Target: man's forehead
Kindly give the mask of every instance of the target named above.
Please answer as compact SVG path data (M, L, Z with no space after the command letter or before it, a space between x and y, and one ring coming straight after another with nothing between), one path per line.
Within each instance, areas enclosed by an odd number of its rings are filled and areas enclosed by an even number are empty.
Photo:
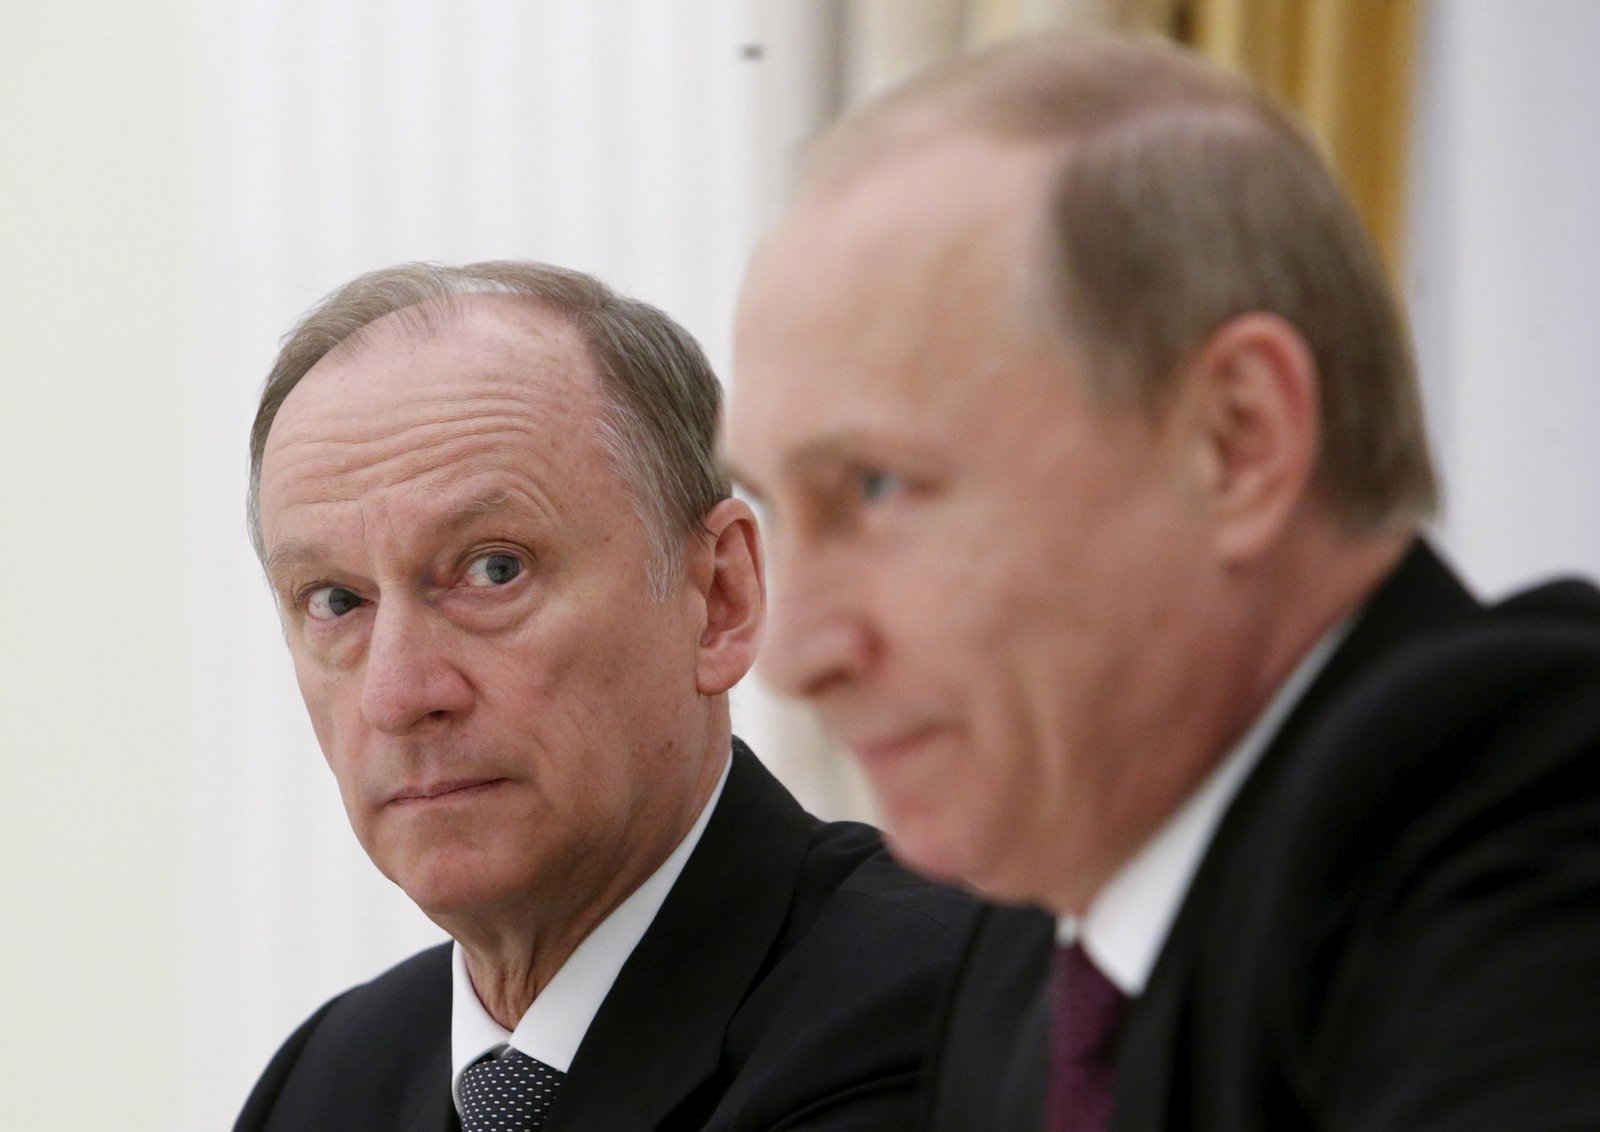
M827 310L830 322L852 321L852 330L837 348L859 353L868 338L896 335L893 318L914 308L924 321L936 324L974 304L990 305L1026 272L1045 210L1047 174L1056 159L1037 144L973 134L937 139L835 175L806 189L758 252L746 281L738 328L741 340L791 325L796 333L811 333L797 323L816 310Z
M388 497L395 492L432 496L461 478L489 477L490 484L540 484L562 480L587 482L606 470L599 458L595 417L601 410L593 368L575 330L564 320L507 296L475 296L463 310L429 326L392 316L363 342L314 366L286 398L269 433L262 463L261 496L265 533L270 535L284 506L308 501Z
M1033 201L1042 207L1049 173L1061 164L1060 145L1046 145L1035 139L994 135L972 130L928 134L831 169L801 188L782 225L814 233L818 229L872 231L891 225L902 227L925 226L931 234L954 234L975 218L974 211L1012 211L1020 201Z
M1022 302L1032 275L1031 251L1037 241L1047 158L1038 147L974 137L926 147L868 168L846 182L823 186L800 201L758 255L746 284L736 336L736 376L731 397L732 415L769 394L796 397L768 387L789 385L782 375L797 375L810 383L825 380L819 371L866 371L901 380L939 374L946 362L976 378L967 362L982 364L982 356L1010 351L1037 337L1031 305ZM871 386L856 382L827 382L830 401L848 400L854 415L873 401ZM958 175L927 180L930 173L952 162ZM830 410L813 401L804 407L807 417ZM1003 171L975 159L998 156Z

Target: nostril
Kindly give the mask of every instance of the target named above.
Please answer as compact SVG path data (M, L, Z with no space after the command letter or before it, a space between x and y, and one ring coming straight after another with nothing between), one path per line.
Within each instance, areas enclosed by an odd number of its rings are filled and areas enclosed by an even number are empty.
M846 683L849 678L845 671L838 669L830 669L817 674L806 680L798 689L797 695L806 699L815 699Z

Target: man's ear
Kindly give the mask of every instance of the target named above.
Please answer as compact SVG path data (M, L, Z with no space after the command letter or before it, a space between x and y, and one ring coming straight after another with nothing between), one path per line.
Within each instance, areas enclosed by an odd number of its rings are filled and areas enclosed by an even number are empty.
M1273 545L1309 494L1320 451L1319 380L1310 348L1294 325L1275 315L1253 311L1227 321L1186 363L1180 395L1212 516L1213 544L1226 562L1253 559Z
M743 501L730 498L720 502L705 515L706 556L700 581L705 603L705 623L700 636L696 676L700 694L713 697L729 690L749 671L755 659L765 610L765 589L761 543L755 516Z

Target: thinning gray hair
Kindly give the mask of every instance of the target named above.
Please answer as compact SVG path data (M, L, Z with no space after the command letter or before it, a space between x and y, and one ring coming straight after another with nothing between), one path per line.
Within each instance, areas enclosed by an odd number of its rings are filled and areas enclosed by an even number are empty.
M385 316L412 311L423 329L436 329L460 309L462 298L479 293L519 296L568 320L582 338L598 371L602 400L601 439L649 535L653 551L648 567L652 596L663 600L681 571L686 538L702 534L704 515L731 492L713 454L722 391L703 352L688 332L655 306L619 295L597 279L580 272L529 261L491 261L458 266L409 263L369 272L338 288L315 305L285 337L264 385L251 431L247 510L251 539L259 558L266 558L260 510L260 475L267 439L279 409L294 387L323 357Z

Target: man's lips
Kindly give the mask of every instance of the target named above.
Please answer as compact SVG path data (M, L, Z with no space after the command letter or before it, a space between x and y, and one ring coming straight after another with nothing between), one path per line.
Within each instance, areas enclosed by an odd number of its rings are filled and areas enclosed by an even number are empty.
M404 788L389 799L391 804L419 804L464 799L486 792L508 780L501 778L472 778L445 780Z
M886 763L910 756L937 734L939 728L933 725L925 725L892 733L882 733L869 737L859 737L846 740L846 744L861 763L866 764Z

